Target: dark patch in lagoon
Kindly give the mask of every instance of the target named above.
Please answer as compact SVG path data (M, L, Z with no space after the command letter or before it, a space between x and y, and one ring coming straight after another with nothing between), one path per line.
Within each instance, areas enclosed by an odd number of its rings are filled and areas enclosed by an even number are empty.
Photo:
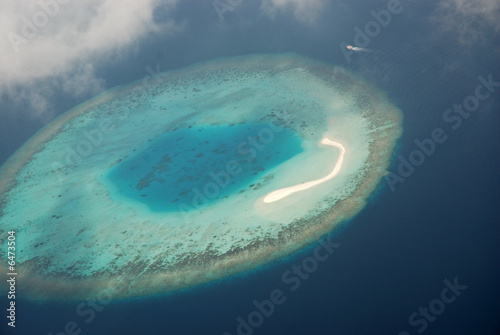
M152 211L159 212L178 211L180 203L197 207L210 204L248 186L263 172L284 162L302 151L301 142L298 136L289 129L273 125L274 131L269 131L269 124L249 124L205 126L199 129L188 127L170 132L153 141L153 144L118 164L108 173L107 178L114 183L120 193L135 201L146 204ZM194 202L195 196L201 192L209 200L204 203ZM238 164L232 170L239 173L231 174L226 165L235 160ZM263 137L264 129L268 130Z

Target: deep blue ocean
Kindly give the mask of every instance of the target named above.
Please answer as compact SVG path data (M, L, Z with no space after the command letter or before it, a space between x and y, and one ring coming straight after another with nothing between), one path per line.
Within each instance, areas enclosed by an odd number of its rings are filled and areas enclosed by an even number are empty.
M210 2L193 1L179 4L175 16L195 21L182 35L144 39L136 53L119 58L112 64L102 64L99 69L109 88L143 77L145 66L167 70L218 57L256 53L294 52L346 68L360 74L385 91L404 114L404 131L395 153L390 171L397 174L402 161L414 160L420 163L402 179L389 185L384 179L361 213L334 231L329 238L340 245L331 256L306 278L296 281L297 287L281 279L285 273L311 255L317 244L296 254L252 272L176 293L101 304L94 307L87 302L36 302L17 299L17 327L13 332L2 315L0 326L1 334L67 334L100 335L123 334L292 335L377 334L391 335L416 334L500 334L500 152L499 148L500 114L500 85L481 90L490 93L468 117L446 111L456 104L463 104L488 77L494 82L500 82L500 64L498 60L499 36L489 30L477 44L461 43L453 32L438 33L438 23L427 19L437 10L431 1L402 1L403 10L365 46L380 53L353 53L348 63L339 43L354 44L355 27L363 27L373 19L369 11L387 8L387 2L343 1L325 6L316 25L309 27L288 16L278 14L273 21L259 15L259 5L243 0L243 5L225 14L223 25ZM42 126L42 122L11 112L0 123L0 164ZM274 305L269 317L247 321L258 304L270 299L273 290L281 290L284 302ZM59 114L90 97L74 99L61 93L54 105ZM429 143L435 129L441 129L441 144L434 141L423 155L415 154L415 150L423 151L416 143ZM68 322L75 322L80 332L64 331ZM0 306L6 315L7 298L0 292ZM2 100L1 109L11 108L9 100ZM155 19L163 20L160 10ZM79 306L87 313L76 313ZM427 319L422 312L422 308L428 310ZM240 326L243 319L248 326Z

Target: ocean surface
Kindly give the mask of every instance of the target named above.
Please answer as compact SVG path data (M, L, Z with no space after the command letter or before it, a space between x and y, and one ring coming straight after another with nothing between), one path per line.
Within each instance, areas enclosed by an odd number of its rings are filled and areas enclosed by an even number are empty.
M499 247L500 153L498 144L500 125L500 86L485 87L480 93L490 93L473 112L463 114L446 112L457 104L472 104L478 86L488 81L500 82L499 39L490 31L474 46L460 42L453 32L442 33L437 22L428 18L436 13L433 2L403 2L403 10L365 46L378 53L352 53L349 62L339 43L354 44L355 27L363 27L373 19L369 11L386 8L386 2L344 2L326 6L314 27L305 26L292 17L279 15L273 20L260 17L259 7L245 2L241 6L226 14L222 25L210 2L179 5L175 16L197 21L180 36L144 39L137 54L122 57L113 64L102 64L99 70L110 88L142 77L145 66L167 70L218 57L256 53L293 52L343 67L360 74L385 91L404 114L404 130L389 170L400 178L383 180L361 213L321 240L341 245L311 273L294 274L292 268L312 256L317 244L254 271L179 292L117 301L89 301L63 302L16 300L16 329L8 328L5 316L0 319L0 334L78 334L87 335L132 334L253 334L257 335L348 334L500 334L500 258ZM16 112L4 116L0 126L0 164L44 124ZM61 113L86 99L73 99L62 94L55 103L56 112ZM0 292L0 305L4 315L9 300ZM13 108L11 102L2 99L1 109ZM233 130L244 138L251 129ZM290 143L291 151L281 158L298 150L297 143ZM270 306L263 301L278 301ZM136 191L131 197L142 197Z

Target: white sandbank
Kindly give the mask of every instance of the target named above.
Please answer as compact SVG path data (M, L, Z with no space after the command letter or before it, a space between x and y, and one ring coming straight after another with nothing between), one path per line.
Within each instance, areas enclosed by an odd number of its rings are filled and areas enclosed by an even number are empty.
M292 186L276 190L270 193L264 197L263 202L266 203L270 203L278 201L294 193L302 191L323 183L335 177L339 172L341 168L344 159L345 149L340 143L333 141L325 137L321 141L321 143L327 145L339 148L340 150L340 154L336 163L332 171L326 176L322 178Z

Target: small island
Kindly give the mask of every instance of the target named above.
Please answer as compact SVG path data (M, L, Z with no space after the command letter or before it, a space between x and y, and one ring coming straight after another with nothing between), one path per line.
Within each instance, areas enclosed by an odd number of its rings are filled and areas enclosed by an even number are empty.
M396 143L402 132L402 113L385 94L360 77L341 68L294 54L272 54L221 58L162 73L146 84L140 81L111 89L61 115L25 143L0 169L0 236L7 236L7 231L17 231L18 294L29 299L79 299L101 296L106 291L106 298L117 299L169 292L202 284L256 268L306 247L361 211L389 167ZM7 255L3 252L0 270L6 273Z

